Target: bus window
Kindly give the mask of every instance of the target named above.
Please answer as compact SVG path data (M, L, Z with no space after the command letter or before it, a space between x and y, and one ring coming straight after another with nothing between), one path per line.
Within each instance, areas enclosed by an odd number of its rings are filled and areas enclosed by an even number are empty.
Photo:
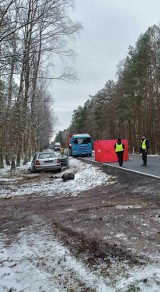
M91 138L87 137L88 138L78 138L74 139L74 144L78 144L78 145L91 143Z
M86 144L91 143L91 138L87 137L89 138L84 138L84 142L82 143Z

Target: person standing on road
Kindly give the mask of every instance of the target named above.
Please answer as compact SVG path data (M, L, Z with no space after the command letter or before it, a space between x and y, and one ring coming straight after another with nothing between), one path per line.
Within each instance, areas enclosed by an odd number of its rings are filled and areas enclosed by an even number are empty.
M149 142L145 135L143 135L141 140L140 153L142 154L142 158L143 164L140 166L147 166L147 157L149 146Z
M60 149L61 155L64 155L64 147L62 145Z
M121 138L118 138L117 141L114 146L115 151L117 155L119 166L122 167L123 163L123 156L125 147L123 142L122 144L122 142Z

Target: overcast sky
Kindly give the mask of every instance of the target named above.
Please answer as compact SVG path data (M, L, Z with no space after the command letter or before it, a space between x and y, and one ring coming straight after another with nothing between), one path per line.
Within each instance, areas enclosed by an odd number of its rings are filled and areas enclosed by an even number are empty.
M57 131L67 128L70 124L73 112L79 105L83 106L85 101L89 98L89 95L94 95L103 88L107 80L110 79L116 80L116 74L117 66L122 59L124 59L128 51L129 44L130 45L134 46L140 34L145 32L149 26L160 23L160 0L88 0L75 0L76 8L74 18L82 23L83 27L81 31L80 36L76 39L75 46L76 57L73 62L72 65L78 74L79 81L75 84L67 83L63 81L57 81L52 83L52 94L54 98L54 106L55 112L58 118Z

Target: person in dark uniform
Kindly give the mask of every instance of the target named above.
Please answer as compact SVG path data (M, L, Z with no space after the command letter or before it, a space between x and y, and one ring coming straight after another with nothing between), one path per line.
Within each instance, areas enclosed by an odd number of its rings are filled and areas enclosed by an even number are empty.
M143 163L142 166L147 166L147 157L149 146L149 142L145 135L143 135L141 140L140 151L141 155L142 153L142 159Z
M119 166L122 167L123 163L123 156L125 147L123 142L122 144L122 142L121 138L118 138L117 141L114 146L115 151L117 155Z

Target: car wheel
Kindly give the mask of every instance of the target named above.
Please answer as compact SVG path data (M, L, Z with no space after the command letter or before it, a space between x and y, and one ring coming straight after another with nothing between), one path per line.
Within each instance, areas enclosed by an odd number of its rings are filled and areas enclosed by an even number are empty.
M35 167L33 165L32 169L32 173L36 173L37 171Z

